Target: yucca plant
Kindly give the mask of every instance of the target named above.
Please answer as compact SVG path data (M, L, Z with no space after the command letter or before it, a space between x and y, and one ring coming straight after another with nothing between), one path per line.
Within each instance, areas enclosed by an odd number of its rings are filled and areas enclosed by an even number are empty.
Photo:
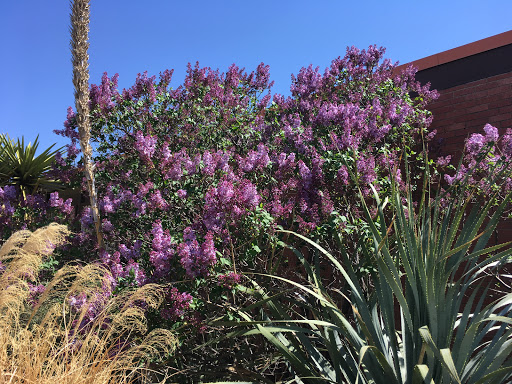
M30 383L39 384L62 383L71 384L144 383L149 376L149 364L154 358L167 356L174 351L178 341L170 331L156 329L147 334L147 323L144 315L145 310L158 307L163 298L163 288L153 284L115 296L107 294L112 277L104 268L94 264L82 266L67 266L58 271L39 297L34 297L32 287L37 278L42 261L50 255L54 247L62 243L69 233L64 225L51 224L34 232L20 231L12 235L0 249L0 383Z
M512 250L509 243L489 246L488 241L511 197L510 193L501 202L491 195L486 204L471 204L471 190L463 182L454 195L438 194L434 197L425 192L416 211L410 190L405 199L396 191L388 201L381 202L376 194L378 212L373 218L363 200L364 214L372 232L373 242L363 246L368 257L372 257L378 273L373 274L374 293L368 298L361 287L341 238L338 243L341 256L340 261L319 245L300 235L294 234L313 247L317 254L330 260L335 271L341 274L350 288L349 292L326 289L314 264L309 263L298 250L294 250L307 272L309 284L302 284L277 276L269 276L291 285L295 295L281 301L282 293L271 294L254 282L254 293L261 299L250 307L237 312L245 321L238 325L252 325L254 330L233 332L232 336L258 334L265 336L279 351L288 363L293 376L290 382L303 383L437 383L464 383L468 384L505 383L512 381L512 293L503 292L500 298L489 304L485 301L491 284L485 278L487 272L509 260ZM338 304L348 299L352 307L353 316L344 315ZM263 319L255 321L254 308L263 309Z
M62 184L57 181L50 178L47 175L51 168L56 156L60 151L61 155L64 149L60 148L52 151L54 144L44 150L36 156L39 145L39 136L37 136L33 143L30 142L26 145L23 137L15 141L5 134L0 134L0 186L7 185L15 185L19 187L24 197L28 194L33 194L37 189L50 190L62 189Z

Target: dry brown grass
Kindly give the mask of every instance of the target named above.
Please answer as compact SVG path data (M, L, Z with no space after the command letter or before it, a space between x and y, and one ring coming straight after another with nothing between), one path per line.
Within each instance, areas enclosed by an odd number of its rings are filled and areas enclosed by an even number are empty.
M102 295L111 275L98 265L68 266L58 271L34 306L30 301L30 291L28 281L36 281L38 269L45 257L52 252L52 247L61 244L68 232L65 226L53 224L34 232L22 231L15 233L0 249L0 260L6 269L0 276L0 383L49 383L85 383L90 384L143 382L148 375L147 367L150 360L173 352L176 346L176 339L168 330L154 330L148 334L143 308L154 308L160 305L163 296L160 286L149 285L115 297L106 297ZM86 295L91 305L83 305L81 310L73 310L69 300L79 294ZM98 303L95 320L87 321L94 303Z

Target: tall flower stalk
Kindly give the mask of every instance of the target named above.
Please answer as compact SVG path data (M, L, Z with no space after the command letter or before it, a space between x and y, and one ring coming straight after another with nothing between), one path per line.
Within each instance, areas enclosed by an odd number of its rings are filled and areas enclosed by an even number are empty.
M76 118L80 139L80 143L83 155L84 169L85 176L87 181L91 207L96 233L99 248L104 248L103 239L100 227L100 220L92 161L92 148L90 144L90 131L91 127L89 117L89 95L88 48L89 46L88 39L90 12L89 0L73 0L71 6L72 10L71 17L71 46L73 70L73 82L75 89L75 94Z

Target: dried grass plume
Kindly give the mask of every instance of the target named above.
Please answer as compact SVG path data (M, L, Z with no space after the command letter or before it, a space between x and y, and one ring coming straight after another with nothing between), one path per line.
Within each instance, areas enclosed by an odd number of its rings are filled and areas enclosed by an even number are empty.
M147 333L145 310L158 307L163 297L162 288L156 285L149 285L121 295L109 295L109 286L113 278L108 271L97 265L69 266L59 270L35 303L30 300L31 295L29 282L36 282L40 264L58 245L62 244L68 232L65 226L52 224L34 232L22 231L15 233L0 249L0 260L4 269L0 276L0 383L73 384L83 383L92 384L143 382L148 372L146 368L153 359L166 357L176 349L177 341L170 331L160 329ZM80 307L72 306L78 297L83 301Z

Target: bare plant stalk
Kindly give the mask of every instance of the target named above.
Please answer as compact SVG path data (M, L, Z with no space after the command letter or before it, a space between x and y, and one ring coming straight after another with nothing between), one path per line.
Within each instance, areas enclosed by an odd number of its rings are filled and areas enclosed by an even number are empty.
M72 0L71 7L72 11L71 16L71 46L73 70L73 82L75 90L75 96L76 116L80 139L80 143L83 155L84 171L86 177L90 199L91 209L95 226L98 244L99 248L104 248L103 239L100 227L100 220L92 161L92 148L90 144L89 96L88 46L89 47L88 39L90 12L89 0Z

